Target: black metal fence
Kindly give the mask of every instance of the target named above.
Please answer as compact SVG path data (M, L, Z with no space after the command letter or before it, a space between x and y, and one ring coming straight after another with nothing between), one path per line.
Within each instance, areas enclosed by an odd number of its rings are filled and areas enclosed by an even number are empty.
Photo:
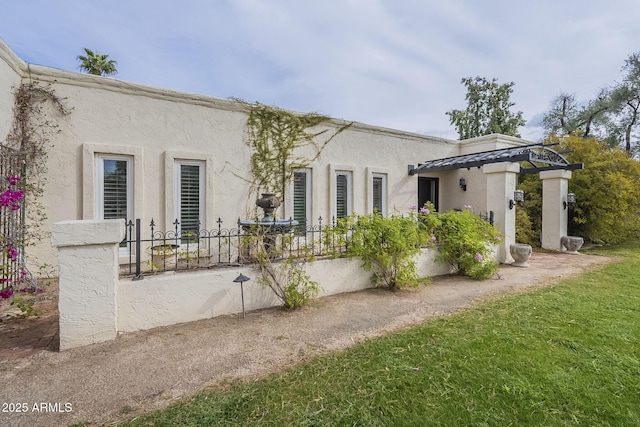
M24 167L18 151L5 146L0 146L0 290L13 286L24 279L26 272L24 265L24 195L23 191Z
M327 230L336 223L332 220L331 224L325 224L320 217L316 225L299 224L293 220L276 222L246 221L237 220L231 228L225 228L222 220L218 219L216 228L200 231L196 233L182 231L178 220L173 221L173 229L168 231L159 230L153 219L146 227L137 219L126 224L126 238L120 243L121 275L141 279L144 275L165 271L174 271L256 264L261 253L266 253L271 260L281 260L292 256L303 257L320 257L343 252L347 249L343 242L337 242Z
M339 233L333 232L336 225L335 217L328 224L320 217L316 225L299 224L294 220L272 222L266 221L243 221L238 219L231 228L225 228L220 218L216 221L217 227L197 232L181 230L181 223L176 219L173 223L173 229L166 231L159 229L153 219L148 225L143 226L140 219L130 221L125 225L126 236L120 245L121 276L141 279L146 275L160 272L218 268L228 266L237 266L257 263L260 256L267 254L270 260L277 261L292 257L314 258L345 253L350 242L351 230L343 227ZM493 211L478 216L493 224Z

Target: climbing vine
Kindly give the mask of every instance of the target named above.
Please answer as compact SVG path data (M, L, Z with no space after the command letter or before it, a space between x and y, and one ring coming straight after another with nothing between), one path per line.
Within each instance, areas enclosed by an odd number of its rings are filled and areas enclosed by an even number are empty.
M317 159L327 144L340 133L348 128L351 124L344 125L333 131L329 129L317 129L318 126L329 121L329 117L315 113L299 114L278 108L257 103L249 105L250 110L246 125L247 129L247 142L251 150L252 196L258 192L273 193L283 202L287 184L292 183L295 170L306 167ZM305 147L310 147L310 156L306 157L296 151Z
M318 126L329 121L329 117L314 113L298 114L285 110L256 103L249 105L249 115L247 121L247 143L251 150L251 169L252 175L250 200L258 193L272 193L283 203L287 185L293 182L295 170L306 167L319 157L326 145L341 132L348 128L351 124L344 125L335 130L327 128L320 129ZM276 264L272 262L270 250L262 247L258 255L262 275L260 282L269 287L283 303L285 307L294 308L306 304L319 290L317 283L311 280L302 267L303 261L292 257L287 262ZM281 239L290 238L282 234ZM306 156L299 152L304 150Z
M8 226L3 227L0 237L0 246L3 251L10 252L10 258L15 261L19 256L20 272L17 281L24 281L32 276L26 271L24 248L40 241L44 236L43 224L46 218L46 211L40 200L46 183L48 153L50 149L52 136L59 131L59 126L54 117L66 116L71 112L49 86L44 86L35 80L21 85L15 90L12 125L10 131L1 145L3 160L7 164L18 165L18 168L14 167L10 176L6 176L9 186L6 194L20 195L20 206L14 203L10 206L12 211L20 211L21 217L19 221L7 221ZM2 265L2 270L5 286L8 282L6 265ZM7 217L9 209L5 209L3 216ZM14 287L14 283L8 285Z

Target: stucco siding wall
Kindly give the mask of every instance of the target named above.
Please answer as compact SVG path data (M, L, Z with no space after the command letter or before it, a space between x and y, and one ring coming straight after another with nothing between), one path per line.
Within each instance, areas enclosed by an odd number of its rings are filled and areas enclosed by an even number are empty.
M11 129L13 113L14 97L13 95L16 88L20 85L21 79L22 68L26 67L26 64L16 57L4 42L0 39L0 142L3 142Z

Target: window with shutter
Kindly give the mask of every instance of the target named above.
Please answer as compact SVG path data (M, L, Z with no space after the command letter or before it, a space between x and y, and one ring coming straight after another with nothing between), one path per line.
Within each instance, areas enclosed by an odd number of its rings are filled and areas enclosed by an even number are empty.
M372 178L372 203L373 201L372 211L380 214L384 216L386 212L386 175L380 174L374 174Z
M302 233L306 230L306 223L309 218L310 213L310 191L311 173L307 170L294 171L293 194L293 219L299 223L295 231Z
M336 218L343 218L351 214L351 172L336 172Z
M177 218L180 224L181 242L184 243L197 241L197 237L200 231L203 227L204 211L204 166L201 162L191 161L178 161L176 170L177 172Z
M96 160L96 219L124 219L127 221L133 219L133 159L127 156L109 155L97 155ZM120 246L124 248L127 245L123 243Z

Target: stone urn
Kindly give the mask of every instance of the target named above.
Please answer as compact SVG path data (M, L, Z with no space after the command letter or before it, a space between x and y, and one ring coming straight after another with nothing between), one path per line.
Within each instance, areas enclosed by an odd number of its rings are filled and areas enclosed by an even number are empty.
M510 253L513 258L515 262L510 265L518 267L529 267L528 261L532 253L532 246L525 244L510 244Z
M584 240L582 237L574 236L563 236L561 239L562 246L566 249L565 253L570 254L579 254L577 251L580 249L584 242Z
M272 193L262 193L261 197L255 202L257 206L263 209L264 213L264 220L274 220L273 213L276 208L280 206L280 202L276 196Z

